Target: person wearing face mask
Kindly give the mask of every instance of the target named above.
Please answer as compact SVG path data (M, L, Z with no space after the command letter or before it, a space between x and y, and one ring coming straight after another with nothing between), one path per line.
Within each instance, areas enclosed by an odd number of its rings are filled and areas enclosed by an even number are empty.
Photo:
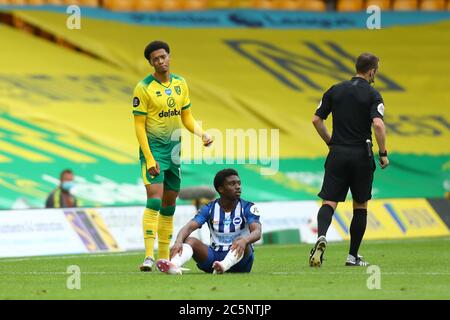
M76 197L72 194L70 192L75 185L74 180L74 174L70 169L66 169L61 172L60 177L60 185L50 193L46 201L46 208L66 208L77 207L77 201Z
M338 83L325 92L312 120L314 126L321 138L329 146L329 152L325 162L325 173L322 188L318 195L323 201L318 213L318 240L310 252L309 263L311 267L320 267L323 261L323 256L327 245L326 234L331 223L334 212L339 202L344 202L350 187L353 200L353 216L350 228L350 247L345 266L369 266L368 262L364 261L358 253L365 231L367 223L367 205L371 195L374 172L376 167L372 150L372 132L371 127L373 127L379 151L379 162L382 169L386 168L389 164L385 142L385 128L383 120L384 112L384 102L379 92L371 86L374 81L379 65L379 58L370 53L363 53L356 59L356 75L350 80ZM332 116L333 131L331 136L324 123L330 112Z

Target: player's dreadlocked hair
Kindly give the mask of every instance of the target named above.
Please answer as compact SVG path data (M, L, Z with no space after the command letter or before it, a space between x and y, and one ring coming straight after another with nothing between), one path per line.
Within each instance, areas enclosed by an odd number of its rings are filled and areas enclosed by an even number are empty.
M224 169L216 173L214 180L214 186L217 192L220 193L218 189L221 186L223 186L223 184L226 178L234 175L239 176L237 171L233 169L229 168L228 169Z
M161 49L166 49L164 50L168 53L170 53L170 49L168 44L162 41L153 41L147 45L144 51L144 57L148 60L150 60L150 54L154 51Z

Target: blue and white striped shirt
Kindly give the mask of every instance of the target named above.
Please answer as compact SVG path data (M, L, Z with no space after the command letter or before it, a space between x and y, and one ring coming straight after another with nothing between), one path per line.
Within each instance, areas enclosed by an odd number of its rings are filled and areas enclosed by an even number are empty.
M254 203L240 199L234 209L230 212L226 212L219 206L219 199L216 199L203 207L193 219L193 220L202 225L207 221L210 232L211 246L215 251L228 251L233 242L234 239L238 237L243 237L250 234L249 225L255 222L260 223L260 218L258 210L254 204Z

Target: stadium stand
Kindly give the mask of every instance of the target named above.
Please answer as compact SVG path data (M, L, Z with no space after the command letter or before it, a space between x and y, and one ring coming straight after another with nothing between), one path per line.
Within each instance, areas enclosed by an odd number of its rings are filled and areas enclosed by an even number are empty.
M318 11L334 10L339 11L361 11L371 5L377 5L383 10L389 10L410 11L414 10L435 11L448 10L450 7L450 0L220 0L166 0L162 1L150 0L0 0L0 4L21 5L60 5L58 6L73 4L92 7L103 7L109 10L118 11L168 11L191 10L226 9L251 9L272 10L276 9L287 10Z

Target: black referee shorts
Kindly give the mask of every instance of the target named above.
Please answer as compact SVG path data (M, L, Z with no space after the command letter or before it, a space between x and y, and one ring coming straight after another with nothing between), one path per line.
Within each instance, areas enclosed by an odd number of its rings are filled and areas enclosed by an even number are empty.
M366 146L331 146L325 164L325 173L322 188L318 196L324 200L339 202L345 202L349 187L354 201L361 203L365 202L371 199L371 195L374 172L376 167L373 157L369 157Z

